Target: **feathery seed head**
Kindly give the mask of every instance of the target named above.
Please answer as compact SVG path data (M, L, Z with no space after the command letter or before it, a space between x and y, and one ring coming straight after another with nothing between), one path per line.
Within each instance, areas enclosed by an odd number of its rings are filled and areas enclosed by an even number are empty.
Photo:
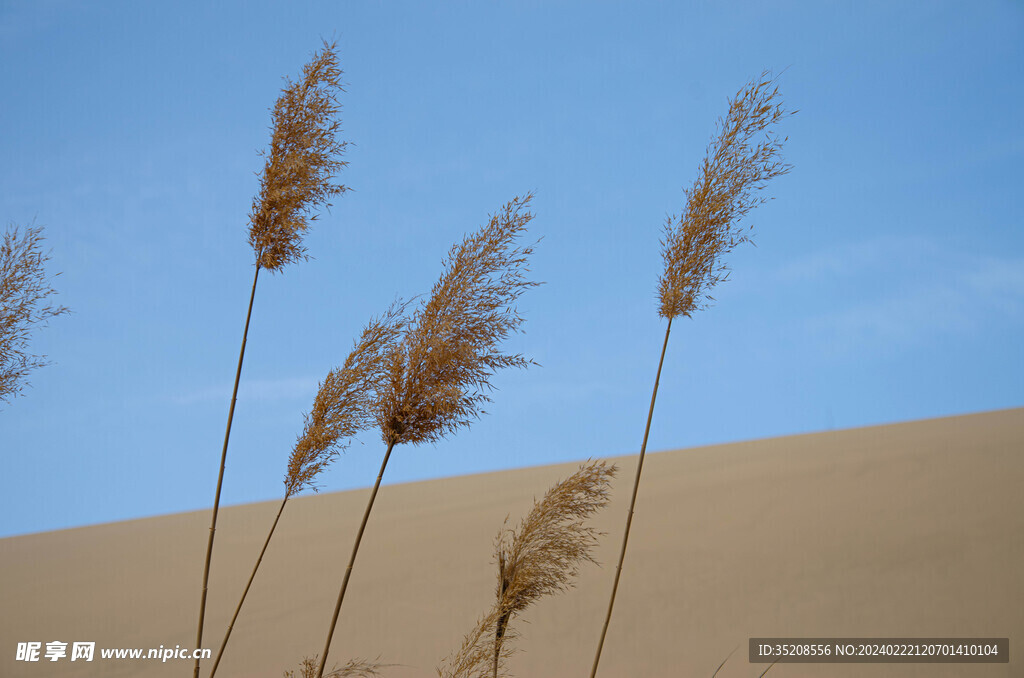
M336 666L324 674L324 678L373 678L380 675L380 669L393 665L359 659L352 659L340 668ZM311 657L306 657L302 660L298 673L292 670L286 670L283 678L316 678L318 666L318 655Z
M609 486L618 469L603 462L588 462L574 474L551 488L514 531L503 528L496 540L496 559L499 564L498 594L502 611L516 614L541 597L571 588L573 579L578 573L578 563L585 561L594 562L591 553L599 534L592 528L583 526L586 519L609 502Z
M55 292L46 279L45 264L50 256L39 248L43 239L41 227L29 227L22 234L17 226L11 225L0 243L0 401L8 402L21 392L27 375L34 369L47 365L45 357L27 353L30 327L37 324L46 325L48 318L71 312L67 307L39 304Z
M337 92L343 92L339 79L342 74L335 51L336 43L325 43L323 49L304 67L303 78L295 84L286 78L286 85L273 110L272 136L269 152L260 152L268 158L261 173L260 191L253 201L250 219L249 241L256 255L256 265L274 272L281 270L286 264L307 258L301 238L308 227L306 215L321 204L330 207L329 198L343 194L348 188L330 181L347 163L338 159L348 144L336 139L341 124L335 117L341 106L337 103Z
M287 498L307 488L315 489L314 480L336 457L342 447L338 442L348 438L372 424L372 400L384 375L383 356L393 349L404 325L404 304L396 302L381 317L373 319L364 330L342 367L332 370L320 385L311 411L305 418L305 426L290 457L285 482Z
M446 659L436 671L441 678L474 678L491 675L505 664L512 651L509 643L516 635L510 624L512 617L542 597L572 588L579 564L584 561L594 562L592 551L601 533L585 525L585 520L608 503L610 482L618 468L603 462L587 462L578 471L549 490L514 531L503 526L495 541L495 556L498 566L498 580L495 603L465 638L460 648Z
M693 312L706 307L704 300L714 301L708 293L716 284L727 280L729 268L720 260L722 256L749 238L736 223L753 208L766 202L768 198L752 195L752 191L761 190L768 180L788 173L792 167L778 161L782 143L769 128L793 112L784 111L777 101L779 88L769 89L775 81L767 71L749 83L731 100L727 117L718 120L719 134L712 139L693 186L684 190L687 200L686 210L675 224L675 216L668 217L661 242L665 269L658 282L659 316L671 319L681 315L690 317ZM755 137L763 132L764 139L755 143Z
M472 631L465 636L458 650L454 651L435 668L438 678L489 678L492 674L495 652L495 634L502 614L496 605L478 620ZM499 670L504 668L511 654L511 643L498 644ZM507 629L503 639L510 641L517 635L512 629ZM498 675L505 675L503 671Z
M434 442L468 424L483 413L481 406L489 401L490 377L502 367L526 367L533 363L522 356L501 353L500 343L519 328L523 320L513 305L524 291L539 284L526 279L528 258L534 247L515 245L533 215L525 210L533 196L529 194L505 205L499 214L492 216L488 224L452 248L445 263L445 272L410 320L401 340L385 358L386 375L376 407L376 418L386 444Z

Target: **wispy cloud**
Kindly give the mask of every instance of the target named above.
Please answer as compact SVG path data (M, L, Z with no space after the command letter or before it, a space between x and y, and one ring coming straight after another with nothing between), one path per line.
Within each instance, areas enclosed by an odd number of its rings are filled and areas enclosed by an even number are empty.
M776 272L775 278L780 285L815 286L820 295L814 301L825 311L807 316L800 330L833 354L883 347L902 347L926 344L938 336L975 333L996 323L1017 322L1024 318L1024 257L973 254L920 236L886 236L814 253L791 263Z
M832 278L862 275L874 270L899 270L906 262L907 258L918 260L927 259L934 260L941 250L935 242L923 236L907 235L888 235L857 242L841 243L790 261L775 271L774 276L778 281L786 283L822 282Z
M1024 257L1000 259L992 257L980 262L981 266L975 270L969 271L963 276L965 285L977 294L984 303L1008 316L1019 318L1024 310Z

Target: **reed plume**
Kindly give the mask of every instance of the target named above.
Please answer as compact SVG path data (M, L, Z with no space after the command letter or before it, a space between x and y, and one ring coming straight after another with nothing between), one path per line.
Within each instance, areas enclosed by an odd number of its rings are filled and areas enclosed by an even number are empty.
M4 234L0 249L0 401L9 402L21 393L30 371L49 364L42 355L27 353L31 327L39 324L46 325L49 319L70 312L69 308L44 303L49 296L56 293L46 278L45 265L50 257L40 249L40 244L43 239L41 227L29 227L23 233L13 223Z
M326 674L324 678L374 678L380 675L379 669L392 666L358 659L353 659L340 668L336 666ZM283 678L315 678L317 670L317 656L315 655L311 658L307 657L302 660L298 674L292 670L286 670Z
M294 83L286 78L286 85L273 110L272 136L269 153L261 152L267 158L260 179L260 189L253 202L250 218L249 239L255 254L254 275L234 383L223 446L204 568L196 647L201 647L210 567L227 451L258 276L261 268L278 273L286 264L307 258L301 239L308 227L307 216L321 206L330 207L326 199L346 192L347 187L332 182L333 175L348 164L338 159L348 144L335 138L339 129L337 93L342 91L335 43L329 44L325 41L322 48L304 68L302 79ZM194 678L199 678L200 661L197 657L194 666Z
M330 199L351 189L343 185L332 182L332 178L349 163L339 160L348 143L337 138L340 127L337 93L342 91L335 43L325 43L322 50L304 68L302 80L294 83L286 78L287 85L278 99L272 113L272 135L269 152L260 151L267 159L261 174L259 193L254 197L250 219L249 241L256 255L257 266L275 272L290 263L308 259L301 240L308 227L307 215L320 206L331 207ZM315 221L318 215L312 214L308 220Z
M211 669L210 678L215 675L236 621L286 504L291 497L306 489L319 490L315 483L317 476L328 467L347 445L349 439L373 423L371 405L383 374L382 356L390 350L399 336L404 322L404 304L396 303L391 306L385 314L369 323L342 366L331 371L320 385L311 410L305 417L304 428L290 456L286 475L284 496L226 632Z
M768 199L754 193L762 189L768 180L788 173L792 167L778 161L782 143L770 128L789 114L778 101L778 89L768 71L744 86L730 102L727 117L718 121L719 132L711 141L692 187L684 190L687 200L685 210L676 223L674 215L667 218L661 243L664 269L658 280L659 315L668 321L658 366L610 600L590 676L596 676L622 570L661 372L673 319L680 316L691 317L693 312L705 308L713 298L709 293L714 286L727 279L729 270L722 258L740 243L750 241L746 231L737 224L749 211Z
M495 604L465 638L459 650L449 657L436 671L441 678L476 678L488 674L496 678L511 653L507 644L516 635L510 625L511 620L540 598L572 589L580 562L596 562L591 554L601 533L585 525L585 520L608 503L610 482L618 468L603 462L588 462L571 476L552 487L514 531L507 527L508 519L495 540L495 559L498 565L498 579Z
M509 367L525 368L532 363L521 355L503 354L500 343L521 326L523 319L513 305L523 292L539 283L526 280L528 258L534 247L516 245L533 215L525 210L533 196L529 193L524 199L516 197L483 227L452 248L444 264L445 270L426 301L421 302L394 348L384 357L384 376L373 409L386 451L361 522L342 582L317 674L321 678L360 543L387 464L395 444L437 442L485 413L482 407L489 401L490 379L497 370Z

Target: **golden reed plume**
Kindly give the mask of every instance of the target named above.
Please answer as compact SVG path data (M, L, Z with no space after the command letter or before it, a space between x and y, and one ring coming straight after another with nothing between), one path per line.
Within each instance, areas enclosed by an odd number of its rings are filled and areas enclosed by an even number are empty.
M761 78L750 83L731 100L728 115L719 121L720 132L710 143L693 186L684 190L687 200L686 209L676 223L674 217L667 218L661 243L664 268L658 282L659 315L670 320L681 315L689 317L694 311L706 308L705 300L714 301L707 293L718 283L727 279L729 270L722 257L740 243L750 241L744 229L736 225L752 209L771 199L753 193L763 188L768 180L788 173L792 167L778 161L782 141L769 128L790 114L777 102L778 89L766 71ZM752 143L762 133L765 139Z
M380 675L380 669L390 666L390 664L382 664L359 659L349 660L343 667L334 666L328 673L324 674L324 678L374 678ZM306 657L301 662L299 672L288 670L284 671L284 678L315 678L317 674L317 657L315 654L312 658Z
M258 276L262 267L275 273L288 263L306 258L301 237L308 227L306 215L321 206L331 206L326 200L347 190L343 185L331 183L331 176L347 164L337 158L347 144L336 140L339 131L337 93L342 91L335 43L325 43L322 50L305 66L302 80L294 83L289 81L274 107L271 144L260 180L260 189L254 201L250 218L249 240L256 257L254 275L226 426L204 566L202 590L197 627L196 647L201 648L210 568L227 452ZM199 678L200 661L197 657L194 666L194 678Z
M595 678L609 625L623 565L664 358L673 319L681 315L687 317L713 300L708 291L728 277L728 269L721 257L749 237L737 224L751 209L767 200L752 193L763 188L768 180L788 173L792 168L777 161L782 145L770 127L789 115L778 102L778 89L767 71L749 83L730 101L728 115L719 121L719 133L711 141L692 188L684 190L687 200L686 207L678 222L669 216L661 240L664 268L658 282L659 315L668 320L638 462L634 485L608 607L589 678ZM763 134L765 138L755 143L755 138Z
M515 198L483 228L450 250L445 266L445 272L410 321L409 329L386 359L386 378L376 408L376 419L385 444L435 442L467 425L484 413L481 407L489 401L490 377L500 368L529 366L530 362L521 355L506 355L500 351L500 342L518 330L523 321L513 305L523 292L539 283L526 281L527 259L533 252L532 246L514 246L534 215L523 211L533 197L530 193L524 199Z
M279 271L287 264L308 258L301 239L308 227L307 216L314 208L333 206L328 200L350 189L331 179L349 163L339 160L348 143L337 138L339 129L337 94L342 91L335 44L324 43L324 48L304 68L302 80L292 83L286 77L286 87L274 106L272 135L269 152L261 152L267 159L260 176L260 191L254 198L250 218L249 242L256 254L258 266L271 271ZM317 220L315 213L309 220Z
M449 656L436 671L441 678L475 678L488 674L496 678L512 652L506 642L516 636L510 625L512 618L543 597L572 589L581 562L595 562L592 552L601 533L585 525L585 520L609 502L609 487L618 467L601 462L587 462L575 473L551 488L514 531L503 526L495 541L495 559L498 565L498 579L495 604L465 638L459 650Z
M384 357L384 377L372 410L387 449L361 521L343 578L316 676L322 678L329 650L360 543L391 453L396 444L435 442L469 424L483 413L482 406L489 401L490 377L500 368L528 366L531 362L520 355L503 354L500 344L524 322L513 305L524 291L539 284L525 279L533 247L516 245L533 215L525 210L533 196L529 193L524 199L517 197L489 219L489 223L452 248L444 264L445 272L410 319L399 342Z
M347 445L349 439L374 423L371 406L383 376L382 356L391 350L404 325L404 305L396 302L385 314L369 323L342 366L331 371L320 385L311 410L305 418L305 425L290 456L284 481L285 494L227 629L211 670L210 678L214 677L239 614L288 500L306 488L317 491L316 479Z
M29 227L22 233L17 226L11 225L0 243L0 401L8 402L19 394L27 383L26 378L31 371L49 364L44 356L28 353L29 329L36 325L46 325L49 318L69 313L69 309L63 306L39 305L55 292L46 278L45 267L50 255L41 251L40 244L43 239L41 227Z

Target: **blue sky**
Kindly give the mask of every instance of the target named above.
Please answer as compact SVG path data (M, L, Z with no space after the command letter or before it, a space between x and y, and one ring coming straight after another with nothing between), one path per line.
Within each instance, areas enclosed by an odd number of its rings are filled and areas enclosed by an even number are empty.
M295 78L323 39L337 39L347 92L341 97L349 192L318 220L304 241L313 259L259 279L222 500L233 504L281 497L285 464L321 377L343 360L360 328L393 299L429 292L449 247L514 196L536 191L530 235L541 238L531 270L543 284L521 299L526 332L506 344L542 366L498 375L490 413L471 428L439 444L397 448L387 470L389 483L637 452L664 330L653 296L661 264L658 241L665 215L678 212L729 97L764 69L776 71L785 106L800 110L780 127L792 172L767 188L775 200L749 214L756 242L730 254L731 279L715 290L715 306L674 324L648 449L657 450L1024 406L1024 236L1020 190L1024 152L1024 7L1018 2L783 2L779 3L417 2L215 3L56 2L4 1L0 3L0 214L3 224L43 225L60 302L74 310L34 333L32 348L55 363L33 373L24 395L0 407L0 537L210 507L252 271L247 219L283 75ZM321 479L327 491L371 485L384 450L375 432L366 432Z

